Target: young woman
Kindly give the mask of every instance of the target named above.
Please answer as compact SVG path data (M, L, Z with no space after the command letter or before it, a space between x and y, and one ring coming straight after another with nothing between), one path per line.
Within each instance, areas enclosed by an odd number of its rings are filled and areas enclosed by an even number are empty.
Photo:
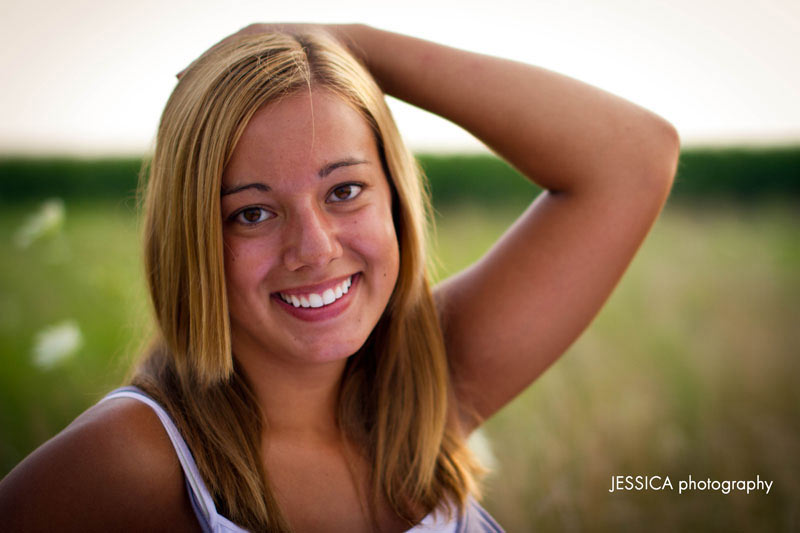
M158 332L127 388L114 392L20 464L0 485L0 513L11 530L46 530L397 531L437 526L442 531L496 531L499 527L475 501L477 467L463 443L468 434L536 379L580 334L607 298L666 202L680 147L674 127L652 113L597 89L540 68L465 52L364 26L253 25L215 46L184 71L164 111L150 168L145 207L145 264ZM425 271L426 201L415 162L401 141L383 98L386 92L465 127L545 190L483 259L431 290Z

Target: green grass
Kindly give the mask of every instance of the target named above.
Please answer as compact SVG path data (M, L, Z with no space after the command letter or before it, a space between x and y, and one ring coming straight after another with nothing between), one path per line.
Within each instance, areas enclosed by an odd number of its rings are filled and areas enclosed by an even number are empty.
M790 531L800 527L800 389L796 388L800 339L800 217L791 206L772 205L746 211L716 205L705 209L669 206L616 291L594 323L561 360L534 385L487 423L486 430L500 464L488 481L488 506L509 531L562 530L617 531ZM677 493L677 481L691 475L696 479L755 479L756 475L775 482L769 494ZM669 475L676 491L608 493L611 475ZM479 250L441 245L445 265L454 271L469 263ZM441 237L458 236L464 211L441 219ZM501 218L479 211L474 220L491 220L484 227L502 228Z
M486 424L485 430L498 461L498 468L487 480L487 507L509 531L558 530L633 531L787 531L800 529L800 394L796 386L800 340L800 219L795 205L777 203L746 208L717 205L670 204L615 293L591 327L541 379ZM36 206L7 206L0 215L0 358L0 475L121 380L141 333L147 311L139 269L137 227L131 207L125 202L68 203L62 230L23 249L13 243L14 234ZM444 208L438 219L440 277L461 269L485 251L520 210L460 205ZM775 483L770 494L646 492L608 493L611 475L669 475L675 485L684 478L753 479L758 475ZM84 336L83 347L73 356L48 371L35 366L30 355L37 331L68 319L76 320Z
M39 207L35 205L8 207L0 217L0 254L4 258L0 279L0 347L3 364L0 382L0 469L4 473L37 445L63 427L78 413L95 401L100 393L119 381L125 370L128 349L140 330L145 307L138 261L136 221L131 209L123 203L68 204L63 228L60 232L41 239L24 249L14 244L14 236L26 218ZM39 369L31 360L36 333L44 327L75 319L82 333L84 345L72 358L49 370Z

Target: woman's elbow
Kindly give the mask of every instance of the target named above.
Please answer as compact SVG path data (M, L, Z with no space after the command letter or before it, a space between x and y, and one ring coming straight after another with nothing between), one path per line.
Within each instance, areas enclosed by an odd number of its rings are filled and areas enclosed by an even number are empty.
M653 186L668 190L672 187L676 172L680 153L680 138L677 129L668 121L656 116L647 136L648 142L646 143L647 149L641 154L646 156L647 174Z

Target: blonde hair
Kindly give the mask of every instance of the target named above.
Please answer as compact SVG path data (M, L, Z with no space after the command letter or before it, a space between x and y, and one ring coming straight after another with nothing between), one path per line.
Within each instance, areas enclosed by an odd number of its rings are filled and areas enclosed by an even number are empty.
M447 500L462 510L469 493L475 494L477 468L454 421L451 385L442 335L426 272L425 239L430 206L417 163L403 144L380 89L363 66L337 42L323 34L294 35L275 33L237 37L214 47L188 68L170 97L160 123L145 196L144 225L145 268L158 331L131 381L164 405L176 421L221 512L244 527L261 531L285 531L290 529L273 494L260 455L260 435L266 424L250 387L232 355L224 270L220 202L221 177L247 122L259 108L301 90L320 87L334 93L358 110L374 131L393 194L393 214L400 250L400 268L397 283L386 309L364 346L348 359L339 395L338 424L348 441L358 445L372 467L371 509L384 496L396 514L411 523L420 509L429 512Z

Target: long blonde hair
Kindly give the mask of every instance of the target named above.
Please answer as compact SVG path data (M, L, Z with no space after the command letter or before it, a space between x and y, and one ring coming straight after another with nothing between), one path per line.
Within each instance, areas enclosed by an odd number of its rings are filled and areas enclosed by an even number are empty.
M176 421L221 512L244 527L261 531L285 531L290 529L271 490L259 451L261 434L266 424L251 388L232 355L223 258L220 195L222 173L248 121L259 108L300 90L323 87L357 109L373 129L393 193L393 214L400 250L400 269L397 283L386 309L364 346L348 359L339 395L338 424L348 441L357 444L372 466L371 507L383 496L396 514L412 523L420 509L429 512L447 500L462 510L468 495L476 493L475 475L478 470L454 421L451 385L442 335L426 272L425 239L430 206L419 168L401 140L382 93L367 71L349 52L324 34L293 35L274 33L233 38L209 51L188 68L173 92L162 115L146 188L144 216L145 270L158 330L131 380L165 406Z

